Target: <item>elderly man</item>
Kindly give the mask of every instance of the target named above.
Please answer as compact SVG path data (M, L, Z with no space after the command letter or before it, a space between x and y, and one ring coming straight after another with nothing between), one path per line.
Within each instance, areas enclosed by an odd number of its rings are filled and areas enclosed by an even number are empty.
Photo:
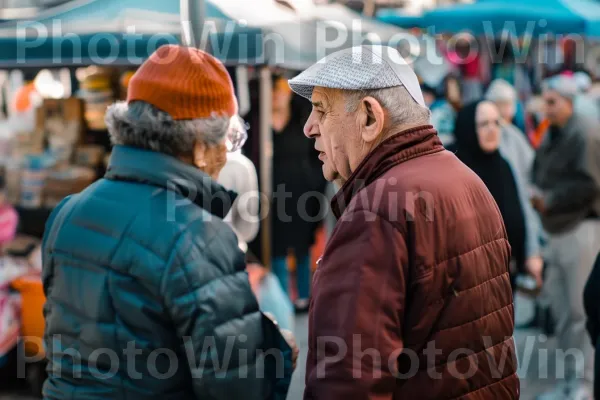
M482 181L450 152L445 150L431 125L417 78L396 50L386 47L361 46L333 53L290 81L291 89L312 101L313 109L304 129L306 136L315 140L325 177L342 185L331 204L338 221L314 276L311 311L305 399L460 399L519 398L519 388L513 338L513 302L508 270L510 251L504 226L496 204Z
M590 387L593 377L593 350L585 332L585 317L582 297L586 281L591 272L595 257L600 249L600 136L597 123L575 112L573 102L578 92L576 82L569 76L557 76L546 81L543 95L546 108L546 114L551 126L537 152L533 167L533 182L538 188L532 201L539 213L544 227L550 235L547 258L549 264L545 289L550 300L554 316L557 320L556 331L560 349L564 352L577 352L575 357L571 354L564 357L565 379L554 392L541 397L541 399L585 398L591 396Z
M127 101L110 106L107 115L107 124L114 147L106 176L81 193L65 199L51 215L44 238L43 269L44 290L47 296L45 342L49 376L44 386L44 399L261 399L285 398L292 364L289 349L273 322L261 313L248 281L243 254L239 249L237 237L222 219L231 207L232 195L215 181L225 163L227 150L234 151L243 144L245 133L236 121L237 106L232 83L224 66L212 56L195 49L176 46L163 46L142 65L130 81ZM266 352L274 355L262 359Z

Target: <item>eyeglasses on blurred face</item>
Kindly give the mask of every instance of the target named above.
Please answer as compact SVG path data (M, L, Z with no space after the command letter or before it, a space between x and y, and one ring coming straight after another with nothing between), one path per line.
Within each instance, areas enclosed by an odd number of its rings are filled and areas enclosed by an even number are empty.
M249 127L247 123L240 117L236 115L232 117L229 126L228 130L225 136L225 143L228 152L235 152L241 149L245 143L248 137L247 131Z
M490 127L500 127L501 123L500 119L489 119L491 120L486 120L478 121L476 124L478 129L484 129Z

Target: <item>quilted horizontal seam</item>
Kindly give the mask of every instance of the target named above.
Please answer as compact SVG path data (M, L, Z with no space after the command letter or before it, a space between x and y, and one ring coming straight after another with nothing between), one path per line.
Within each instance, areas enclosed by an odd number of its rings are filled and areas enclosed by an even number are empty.
M186 282L188 283L188 292L177 298L181 298L186 296L190 296L193 291L201 290L205 287L212 284L217 281L227 278L236 278L240 275L246 274L245 270L241 271L237 271L233 273L229 274L223 274L207 280L197 285L190 285L186 278ZM194 267L194 262L186 263L186 264L179 267L182 271L185 270L183 273L187 277L187 270Z
M502 341L492 344L492 345L474 353L466 354L464 356L457 358L452 362L455 363L466 358L476 356L484 352L486 352L490 349L505 343L512 339L512 337L509 339L503 339ZM446 366L450 364L447 360L434 365L433 364L433 368L436 368L442 366ZM432 366L428 365L427 365L423 368L419 368L420 371L426 371L432 368Z
M459 295L461 295L465 293L475 289L481 286L508 275L508 272L504 272L504 273L488 279L483 282L480 283L465 289L458 291ZM453 296L454 296L454 293L452 293L443 298L438 299L427 304L425 307L428 307L434 304L440 303L445 301L448 297Z
M414 279L415 282L428 278L433 273L435 268L442 264L446 263L454 259L465 256L483 248L494 244L501 241L507 241L507 238L498 238L479 245L472 249L450 257L438 262L435 262L431 268L427 268L425 272L419 276ZM432 305L435 301L431 303ZM441 301L441 299L437 301Z
M454 259L467 255L476 251L480 249L494 244L498 242L504 241L507 242L507 238L501 237L503 238L498 238L487 242L480 245L472 249L454 256L448 258L443 260L436 263L435 266L442 264Z
M484 285L486 285L492 282L501 278L503 278L509 275L509 273L508 272L504 272L504 273L488 279L480 283L465 289L458 291L459 296L476 289Z
M72 305L57 298L52 294L48 299L64 309L65 309L75 316L81 319L89 321L99 325L102 324L112 324L112 322L97 321L94 317L91 317L82 313L82 312L78 310Z
M124 237L131 240L135 243L161 260L163 263L167 261L165 257L160 255L153 249L144 244L134 236L130 234L124 235Z
M79 257L69 253L61 251L54 251L54 254L68 259L71 263L76 263L76 265L69 265L72 267L78 268L82 267L84 268L88 268L88 264L94 267L101 267L107 269L108 273L117 274L121 276L131 276L124 272L115 269L109 264L103 264L95 262L85 258ZM138 280L142 280L146 277L137 277ZM148 282L153 283L152 281L147 280Z
M97 230L93 230L93 231L101 235L117 240L122 241L122 237L121 236L125 236L126 238L131 240L145 250L154 255L162 261L164 262L166 261L165 257L159 255L156 251L142 243L133 236L131 235L120 235L119 238L106 234ZM55 247L56 248L50 249L50 253L61 253L70 256L74 258L78 258L66 251ZM86 229L92 230L87 227L85 227L78 225L80 227Z
M479 316L471 320L466 322L459 325L454 326L442 329L436 332L434 332L434 335L437 334L450 330L465 326L473 323L488 317L496 313L498 313L509 307L513 306L512 302L500 308L482 316Z

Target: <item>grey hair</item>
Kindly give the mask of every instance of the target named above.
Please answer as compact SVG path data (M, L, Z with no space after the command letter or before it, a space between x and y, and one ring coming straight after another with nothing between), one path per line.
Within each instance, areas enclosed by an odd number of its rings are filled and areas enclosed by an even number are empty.
M167 113L162 111L150 104L142 101L136 101L129 104L125 102L116 102L108 108L105 118L111 141L113 145L126 145L160 152L177 157L191 154L195 143L200 140L208 145L218 145L224 138L230 125L231 117L214 115L205 119L183 120L175 120Z
M395 126L411 124L429 124L431 113L429 109L417 103L408 92L404 86L397 86L383 89L363 90L352 90L344 91L346 98L346 112L355 112L363 98L370 96L374 98L381 104L381 106L389 112L391 119L391 123Z
M500 79L495 79L490 85L486 93L485 98L490 101L495 102L509 102L513 103L517 101L517 93L515 89L511 84L504 80Z

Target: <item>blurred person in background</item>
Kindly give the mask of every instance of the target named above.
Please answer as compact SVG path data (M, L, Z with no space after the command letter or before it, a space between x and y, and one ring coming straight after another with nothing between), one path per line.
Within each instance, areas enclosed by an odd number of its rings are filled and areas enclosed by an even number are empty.
M500 79L512 85L516 90L518 99L527 99L531 96L532 90L531 80L530 79L524 62L519 62L515 57L512 46L502 42L502 40L497 40L495 44L496 48L496 54L501 55L501 62L493 64L492 73L492 79L495 80Z
M16 232L19 218L15 209L8 203L6 189L5 179L0 174L0 255L2 255L4 251L4 247L14 239Z
M454 127L456 116L456 112L454 108L446 98L446 92L445 87L443 88L434 87L427 84L422 84L421 87L426 106L431 110L431 123L437 131L443 145L448 146L454 142ZM447 79L443 81L443 86L446 86Z
M226 189L235 192L237 196L232 206L230 211L224 219L231 227L237 236L239 248L246 253L248 249L248 243L252 241L257 235L260 227L258 178L255 166L252 161L242 154L241 149L236 151L227 153L227 160L219 174L217 182ZM240 124L236 129L245 130L244 126ZM232 123L239 123L237 120Z
M68 197L59 204L48 220L43 245L43 283L47 301L45 307L45 345L49 376L42 391L46 400L73 397L91 399L147 399L161 397L184 399L285 399L293 363L292 351L273 321L262 314L249 284L244 255L239 249L236 235L223 220L235 197L215 181L227 160L226 154L239 148L245 140L245 133L231 120L237 118L237 105L231 80L224 66L212 56L197 49L170 45L159 48L137 71L130 81L127 101L114 104L107 112L106 121L114 148L105 177L79 194ZM249 358L233 357L225 368L206 360L206 343L213 343L212 351L222 361L226 350L235 354L245 351ZM255 355L272 349L283 352L283 371L267 357L266 364ZM117 357L97 358L97 349L111 350ZM98 371L116 371L99 380ZM64 357L72 350L78 352L78 357ZM237 340L242 333L246 340Z
M304 101L293 94L284 76L275 76L273 82L272 124L273 128L273 192L282 194L275 195L271 206L272 218L272 270L279 279L286 293L290 294L288 255L293 252L296 263L296 281L298 294L295 305L299 312L307 311L309 302L311 281L310 248L314 243L321 206L325 202L317 197L325 191L325 182L322 176L315 150L302 134L303 125L310 111Z
M293 330L293 322L294 312L293 307L287 295L276 276L265 268L253 255L248 253L248 243L255 239L260 227L258 179L256 169L252 161L242 154L241 150L227 153L227 162L219 174L218 183L228 190L234 191L238 195L224 220L231 226L237 236L240 249L246 253L247 269L250 283L259 303L261 310L272 315L282 329ZM242 125L237 129L245 129ZM239 123L235 119L232 123Z
M519 101L515 88L509 83L501 79L496 79L491 83L486 92L485 99L494 102L498 108L503 121L508 127L524 136L524 130L514 124L517 112Z
M600 252L597 257L593 268L584 290L584 302L587 318L586 327L595 350L595 357L594 364L595 368L594 385L594 398L600 399L600 303L599 299L600 289Z
M597 102L590 93L592 82L590 76L586 73L582 71L573 73L573 78L577 87L579 92L577 96L575 97L574 106L575 111L579 114L590 118L597 123L600 124L600 110Z
M309 339L305 399L441 399L519 398L519 388L513 338L513 302L508 270L510 249L500 214L494 200L479 178L444 147L430 123L430 113L425 104L416 75L396 49L385 46L358 46L331 54L290 81L293 90L311 101L313 109L304 127L305 136L314 140L325 178L342 185L331 205L338 221L315 273L309 320ZM450 372L458 365L448 357L458 349L466 352L459 362L465 366L479 365L472 374L464 376ZM435 376L426 366L425 347L435 341ZM509 355L494 374L487 368L488 362L498 362L500 354Z
M466 36L456 40L454 50L442 49L445 52L447 60L460 72L461 91L461 102L467 104L479 99L483 96L483 88L481 68L481 55L476 51L477 45L473 37Z
M544 137L547 133L550 123L545 114L545 106L543 97L541 96L535 96L529 99L526 107L526 111L529 129L528 134L529 141L534 150L538 149Z
M584 365L573 357L565 357L565 378L554 391L545 394L539 399L590 398L593 377L592 360L593 349L585 333L585 316L582 298L585 283L592 269L593 262L600 249L600 135L597 122L578 114L574 107L574 101L579 92L573 77L560 75L544 81L543 94L547 117L550 123L549 131L538 148L533 166L533 183L536 187L532 195L532 203L540 215L544 228L549 234L547 258L548 264L545 286L556 323L556 333L558 340L558 348L564 351L575 349L582 351L585 359Z
M526 226L526 265L528 271L536 280L539 287L542 283L543 260L541 256L540 242L544 235L539 217L530 203L529 198L531 187L531 172L535 154L525 134L512 124L518 101L516 90L506 81L498 79L492 82L486 93L486 99L494 103L497 107L501 117L499 153L509 162L520 197L522 210L524 214Z
M501 115L496 105L489 101L481 101L465 106L458 114L455 133L456 139L455 153L457 157L479 176L490 192L497 204L503 219L511 249L511 283L514 291L516 284L516 277L518 273L528 271L541 284L541 276L543 264L540 254L538 232L538 226L534 220L526 218L534 213L529 202L529 188L518 172L518 168L514 162L515 157L504 158L500 148L502 137L502 122Z
M455 76L449 74L444 80L445 97L448 102L453 108L456 113L462 108L462 97L459 79Z

